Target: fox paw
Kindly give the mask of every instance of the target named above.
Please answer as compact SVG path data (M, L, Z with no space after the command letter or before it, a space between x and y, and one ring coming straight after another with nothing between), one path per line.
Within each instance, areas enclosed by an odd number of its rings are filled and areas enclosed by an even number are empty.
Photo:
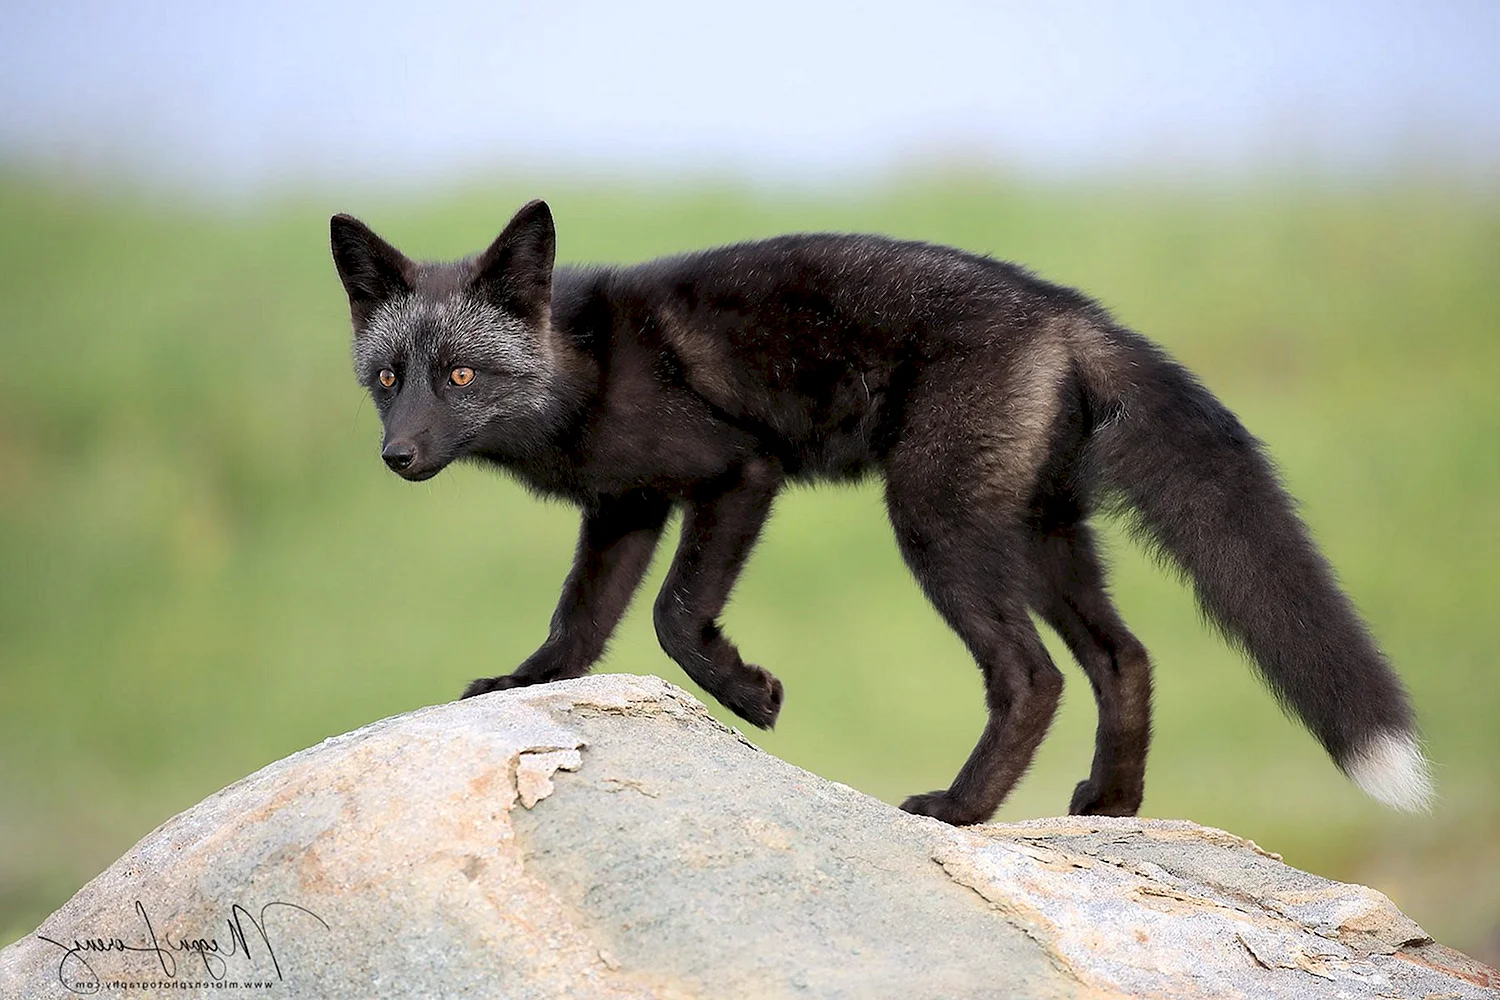
M1133 816L1137 814L1141 801L1141 794L1138 790L1134 794L1115 788L1099 789L1091 778L1078 783L1070 803L1069 814L1077 815Z
M744 720L761 729L773 729L781 709L784 697L784 689L781 681L766 670L746 664L749 674L736 677L735 682L717 699Z
M911 796L904 801L900 808L909 813L931 817L956 826L970 825L981 822L987 818L987 814L976 812L973 807L964 805L947 791L935 791L928 793Z
M525 686L535 682L519 679L514 675L503 675L494 677L475 679L468 685L460 698L464 699L491 692Z

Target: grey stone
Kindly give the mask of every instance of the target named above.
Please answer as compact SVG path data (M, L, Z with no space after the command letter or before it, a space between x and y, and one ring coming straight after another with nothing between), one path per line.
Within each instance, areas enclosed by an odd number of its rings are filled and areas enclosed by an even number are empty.
M0 952L0 998L66 998L99 982L111 996L218 995L268 981L276 997L1027 997L1497 997L1497 973L1435 943L1378 892L1298 872L1244 839L1186 822L1077 817L958 829L917 817L771 757L713 719L691 696L655 678L603 675L423 709L335 738L260 770L157 828L27 937Z

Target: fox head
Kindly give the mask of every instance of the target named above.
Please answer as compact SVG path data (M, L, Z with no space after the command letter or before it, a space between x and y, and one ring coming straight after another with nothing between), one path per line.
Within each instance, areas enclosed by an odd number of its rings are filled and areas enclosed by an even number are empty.
M557 371L550 320L555 234L551 213L542 200L524 205L484 253L452 263L413 262L356 218L340 214L331 218L331 251L349 300L354 333L353 354L356 376L369 391L383 422L382 458L393 471L412 482L430 478L456 459L476 454L513 452L544 427Z

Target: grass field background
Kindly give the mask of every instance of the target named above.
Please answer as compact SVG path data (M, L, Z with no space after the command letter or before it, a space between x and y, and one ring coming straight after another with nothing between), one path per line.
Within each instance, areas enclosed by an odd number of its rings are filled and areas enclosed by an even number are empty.
M0 178L0 944L18 938L157 823L270 760L378 718L454 697L470 677L511 670L540 642L573 548L575 514L530 498L506 478L463 466L419 486L392 477L378 460L378 419L349 374L346 304L326 251L328 214L352 210L412 254L449 257L481 248L527 196L552 200L563 260L627 260L790 230L868 230L946 242L1026 263L1053 280L1082 287L1194 368L1271 448L1317 536L1414 692L1443 797L1432 816L1397 816L1362 797L1199 620L1188 593L1111 529L1117 601L1158 662L1156 738L1144 814L1189 818L1247 835L1300 867L1381 888L1445 943L1500 961L1500 445L1500 199L1426 180L1367 186L1356 194L1290 182L1186 193L1144 184L1021 185L963 173L916 176L844 192L560 182L471 185L440 197L274 195L216 210L11 174ZM876 484L787 493L724 618L746 655L780 675L789 693L778 731L751 737L777 755L891 801L948 783L983 724L979 674L904 571L883 518ZM1052 642L1070 680L1063 710L1033 769L998 818L1058 814L1089 765L1094 711L1084 678ZM642 599L615 640L604 669L658 674L696 691L657 648Z

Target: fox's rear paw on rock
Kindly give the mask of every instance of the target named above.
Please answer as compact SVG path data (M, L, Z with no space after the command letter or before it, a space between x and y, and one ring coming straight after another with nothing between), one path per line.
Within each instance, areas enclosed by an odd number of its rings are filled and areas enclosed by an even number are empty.
M513 675L503 675L494 677L476 679L467 686L460 698L468 698L490 692L525 686L535 682L519 679Z
M1069 809L1071 815L1133 816L1137 814L1141 801L1141 791L1128 792L1117 788L1099 789L1090 778L1078 783L1073 794Z
M973 807L963 804L947 791L935 791L909 797L901 805L901 810L918 815L928 816L956 826L972 825L988 818L988 814L976 811Z
M718 700L737 715L758 728L769 729L774 727L783 703L784 691L781 681L760 667L750 667L751 673L738 676Z

